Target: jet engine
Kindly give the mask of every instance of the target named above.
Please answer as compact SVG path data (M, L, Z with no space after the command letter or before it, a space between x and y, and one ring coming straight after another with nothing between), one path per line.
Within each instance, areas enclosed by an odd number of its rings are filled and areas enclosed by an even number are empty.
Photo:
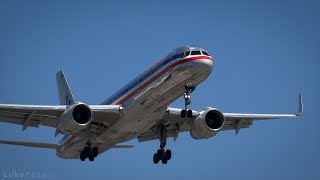
M190 133L193 138L196 139L207 139L217 134L222 127L223 127L225 120L223 113L216 109L212 108L202 111L200 114L194 121L192 125Z
M57 128L61 133L66 134L73 134L85 128L91 123L92 119L92 112L89 106L83 103L76 103L71 106L66 110L62 114L59 119L58 125Z

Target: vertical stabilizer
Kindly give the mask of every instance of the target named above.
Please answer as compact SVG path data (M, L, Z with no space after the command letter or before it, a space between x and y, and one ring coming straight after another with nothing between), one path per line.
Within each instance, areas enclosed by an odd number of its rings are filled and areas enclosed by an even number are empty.
M75 103L75 100L73 95L68 84L63 72L63 70L60 70L56 75L57 84L58 90L59 95L60 105L71 105Z

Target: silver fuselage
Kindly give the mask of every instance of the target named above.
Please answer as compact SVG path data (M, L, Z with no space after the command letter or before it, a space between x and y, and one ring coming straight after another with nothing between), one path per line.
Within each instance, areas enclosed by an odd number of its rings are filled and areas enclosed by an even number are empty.
M208 77L212 71L214 62L211 56L199 55L191 55L184 57L179 55L187 51L204 50L197 47L186 46L173 51L121 89L101 104L117 104L122 105L124 113L118 120L107 128L103 129L99 134L92 134L90 138L92 144L99 147L99 154L109 149L115 144L131 140L137 137L153 126L161 123L160 121L168 106L184 94L185 90L185 86L192 87L196 87ZM62 158L78 158L80 152L89 138L86 136L65 135L60 142L63 146L57 150L57 155Z

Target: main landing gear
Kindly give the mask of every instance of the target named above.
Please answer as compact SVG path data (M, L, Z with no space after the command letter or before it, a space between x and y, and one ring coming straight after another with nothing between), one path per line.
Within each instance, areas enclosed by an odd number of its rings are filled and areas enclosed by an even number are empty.
M185 86L185 90L186 90L184 94L185 105L185 109L181 110L181 117L184 118L187 116L188 118L192 118L192 110L188 109L188 105L192 104L191 103L191 93L194 91L195 87L189 87Z
M91 143L89 140L86 144L86 145L80 153L80 159L81 161L85 161L86 158L90 159L88 160L90 161L94 161L94 158L97 157L98 153L98 148L96 147L91 148Z
M160 125L159 127L160 137L160 147L157 151L153 156L153 161L156 165L161 160L163 164L167 164L168 160L170 160L172 154L170 149L165 150L166 143L167 137L167 133L166 129L164 125Z

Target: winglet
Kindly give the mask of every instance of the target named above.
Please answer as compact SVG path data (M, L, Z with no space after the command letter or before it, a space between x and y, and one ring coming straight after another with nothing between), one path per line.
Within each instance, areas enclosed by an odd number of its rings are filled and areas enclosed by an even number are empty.
M299 105L298 114L297 112L296 116L301 116L303 113L303 99L301 93L299 93Z
M59 70L61 71L57 72L56 77L58 89L60 104L63 105L71 105L75 103L75 100L73 95L68 84L64 74L63 70Z

